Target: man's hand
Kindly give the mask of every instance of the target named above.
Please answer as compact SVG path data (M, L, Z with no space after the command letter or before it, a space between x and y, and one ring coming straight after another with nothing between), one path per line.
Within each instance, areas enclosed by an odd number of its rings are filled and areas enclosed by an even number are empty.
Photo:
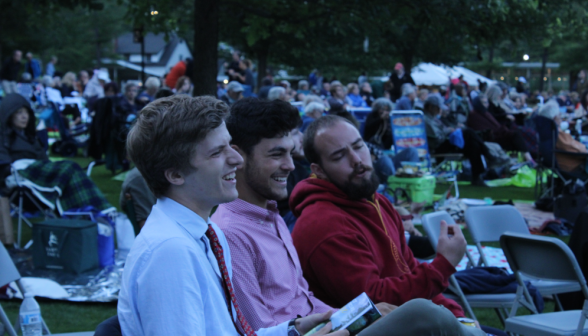
M398 306L393 305L383 302L379 302L381 303L375 304L375 305L379 311L382 315L382 317L386 316L387 315L398 307Z
M329 320L333 313L332 311L328 311L328 312L320 314L315 314L300 318L295 321L295 326L299 333L303 335L318 325ZM332 328L331 322L328 322L325 326L315 333L313 335L319 336L328 334L334 336L346 336L350 333L346 330L342 330L329 334Z
M512 115L509 114L505 117L508 119L512 121L516 120L514 119L516 118Z
M458 225L448 225L443 219L440 224L440 235L438 240L437 253L443 255L454 267L458 265L465 253L466 249L466 241L460 228Z
M413 223L412 220L402 220L404 231L409 232L407 233L417 235L416 231L417 232L420 234L415 228Z

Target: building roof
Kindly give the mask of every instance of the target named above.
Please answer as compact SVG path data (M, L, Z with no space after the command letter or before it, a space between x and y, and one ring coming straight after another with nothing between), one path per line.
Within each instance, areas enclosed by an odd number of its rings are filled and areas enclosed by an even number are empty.
M182 41L180 38L174 34L169 35L169 41L165 41L165 34L161 33L157 34L151 33L147 33L144 40L145 50L145 55L152 55L160 53L163 49L163 53L158 62L151 62L149 57L146 60L146 65L155 66L165 66L168 62L178 44ZM141 55L141 43L133 43L133 33L126 33L119 36L116 40L116 51L118 54L129 55L133 54L136 55ZM135 64L139 62L131 62Z
M133 43L133 33L126 33L117 37L116 46L116 52L120 54L141 54L141 43ZM159 34L147 33L145 37L145 54L156 54L160 52L165 46L168 42L165 41L165 34L161 33Z

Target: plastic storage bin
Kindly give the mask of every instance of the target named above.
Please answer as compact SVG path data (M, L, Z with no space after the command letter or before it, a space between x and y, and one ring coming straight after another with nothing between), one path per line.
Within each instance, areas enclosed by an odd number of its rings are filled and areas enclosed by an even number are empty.
M433 201L433 196L436 184L436 180L434 176L430 175L424 175L426 176L413 178L390 176L388 179L388 188L392 189L401 188L407 190L407 191L413 202L426 202L430 205Z

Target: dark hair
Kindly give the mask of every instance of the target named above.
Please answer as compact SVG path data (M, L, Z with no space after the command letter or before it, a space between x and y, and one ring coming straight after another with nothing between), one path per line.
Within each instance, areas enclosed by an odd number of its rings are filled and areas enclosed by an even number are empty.
M112 91L116 94L120 93L119 92L119 89L117 84L114 82L110 82L104 85L104 92L111 91Z
M425 101L425 103L423 109L426 114L430 114L433 113L433 110L431 109L435 108L439 109L437 112L442 110L442 108L438 105L430 101ZM481 112L480 110L479 112Z
M262 86L269 86L273 85L273 82L271 78L266 77L264 78L263 78L262 82Z
M163 98L168 97L174 95L173 91L167 88L160 88L157 92L155 96L155 99Z
M196 144L204 139L208 133L221 125L228 115L228 106L223 102L211 96L192 97L187 95L176 95L159 99L150 103L141 110L127 138L127 147L129 155L146 181L156 197L164 196L170 185L164 174L167 169L174 169L180 171L187 171L191 169L190 160L193 156Z
M231 107L231 113L226 122L227 128L232 138L231 144L238 146L242 151L249 155L254 147L264 138L274 138L280 136L286 135L298 126L301 120L300 115L297 109L289 103L279 100L267 101L254 98L244 98L234 103Z
M458 96L462 96L464 92L465 87L461 84L456 84L454 87L455 92Z
M327 115L315 120L309 125L304 134L303 141L304 154L309 163L315 163L320 165L321 161L320 154L317 152L315 144L315 139L318 132L324 129L332 127L338 123L345 122L355 126L351 121L345 118L339 116L333 115Z

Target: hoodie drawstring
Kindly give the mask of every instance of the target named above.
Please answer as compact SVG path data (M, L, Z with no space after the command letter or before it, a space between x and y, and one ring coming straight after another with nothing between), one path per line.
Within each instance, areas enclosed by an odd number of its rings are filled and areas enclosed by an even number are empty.
M383 219L380 206L378 201L374 196L374 202L366 201L371 204L377 211L381 221L382 226L390 242L392 254L399 268L403 273L407 274L411 273L410 269L404 260L400 257L398 249L389 234Z

